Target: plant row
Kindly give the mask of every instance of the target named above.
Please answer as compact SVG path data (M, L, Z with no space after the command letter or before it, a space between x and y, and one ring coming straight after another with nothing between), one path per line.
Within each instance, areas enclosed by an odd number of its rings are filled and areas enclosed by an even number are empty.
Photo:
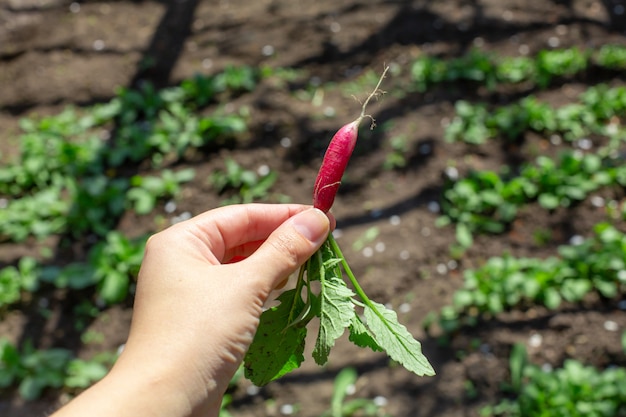
M574 76L593 66L611 70L626 70L626 46L618 45L605 45L597 50L583 50L576 48L542 50L534 57L523 56L511 57L503 57L477 50L473 50L469 53L461 57L452 59L445 59L428 56L420 57L412 63L411 70L412 79L419 91L425 91L435 85L446 82L470 81L485 84L488 88L493 89L499 84L513 84L526 82L543 88L549 85L554 78Z
M22 257L16 266L8 266L0 270L0 308L20 301L23 293L36 291L40 286L50 284L57 288L67 288L77 290L95 287L97 302L101 304L111 304L123 301L127 296L136 277L143 257L146 237L132 240L115 231L109 231L103 240L98 242L90 249L86 260L73 262L63 266L39 264L33 257Z
M542 134L561 134L567 141L574 141L591 134L597 134L609 137L621 135L622 139L625 135L613 122L615 117L620 117L626 115L626 87L622 86L611 88L603 84L591 87L580 95L579 102L569 104L556 108L531 95L509 105L499 106L491 112L485 103L472 103L462 100L457 101L455 105L456 113L451 123L446 127L445 138L451 142L461 141L472 144L482 144L492 138L503 137L512 140L519 138L525 131L532 131Z
M201 147L224 140L246 130L245 117L216 111L209 115L202 115L199 111L201 106L211 103L220 94L236 94L239 90L253 88L259 75L247 67L229 69L213 77L198 77L183 82L180 86L157 91L147 84L140 90L123 89L109 102L86 109L81 116L71 108L59 114L38 120L26 119L20 124L24 134L19 138L20 150L18 158L0 169L0 192L4 207L0 214L0 240L20 241L31 235L42 237L60 233L83 234L92 232L102 236L114 227L116 220L127 208L133 208L140 213L150 212L157 198L170 197L177 192L179 184L193 178L193 171L189 170L175 173L166 170L160 177L127 176L129 168L149 159L158 167L167 162L171 163L182 157L188 149Z
M458 242L464 249L472 245L474 233L502 233L515 219L520 207L535 201L542 207L548 210L570 206L585 199L590 193L604 186L626 187L626 165L618 159L608 157L604 158L596 154L586 154L578 150L565 150L555 159L544 156L538 156L534 164L527 164L521 167L518 176L506 172L500 173L488 170L471 172L467 177L447 183L443 193L441 204L442 215L438 220L438 225L442 226L452 223L456 224Z
M564 417L612 417L624 415L626 411L626 369L619 367L613 367L601 370L572 359L566 360L561 368L541 367L528 362L525 348L521 345L514 345L510 358L510 366L511 382L509 390L513 397L505 399L495 406L489 406L481 409L480 416L492 416L516 417L529 416L547 416L556 415Z
M563 245L558 250L558 256L552 256L545 259L537 258L518 258L508 255L488 259L484 265L477 269L464 271L464 286L453 295L453 304L442 308L438 316L431 315L424 323L427 328L437 320L444 333L448 334L457 330L463 325L474 325L482 318L492 317L504 311L534 305L541 305L554 310L564 301L579 302L590 292L597 292L603 297L614 298L626 290L626 235L608 223L600 223L595 226L594 235L579 244Z

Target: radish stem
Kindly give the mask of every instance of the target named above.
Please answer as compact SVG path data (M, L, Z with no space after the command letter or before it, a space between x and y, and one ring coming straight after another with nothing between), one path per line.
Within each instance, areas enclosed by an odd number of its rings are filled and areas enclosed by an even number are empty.
M339 258L344 269L357 294L367 306L371 308L372 310L377 311L377 309L373 306L371 301L359 284L355 276L351 270L347 261L334 237L330 234L327 238L335 255Z

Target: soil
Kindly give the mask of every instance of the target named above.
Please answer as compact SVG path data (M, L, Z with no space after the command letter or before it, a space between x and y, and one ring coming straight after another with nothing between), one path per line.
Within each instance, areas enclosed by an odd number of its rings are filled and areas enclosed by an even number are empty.
M330 405L334 377L345 366L355 367L360 375L352 397L382 399L384 412L393 417L437 416L442 417L477 416L481 407L504 398L500 387L508 381L508 356L514 342L527 345L532 362L557 366L570 357L595 366L626 365L620 339L626 319L618 301L591 297L581 304L564 306L555 312L536 307L510 312L463 330L444 345L422 328L423 318L451 303L453 292L463 284L462 270L480 265L487 258L508 252L516 256L548 257L574 235L591 236L593 224L606 218L604 212L586 201L574 207L550 212L529 204L506 234L480 237L459 260L452 257L449 246L455 241L454 229L434 225L446 168L453 163L462 174L473 168L493 168L529 160L550 146L547 139L530 135L514 145L472 147L443 141L443 125L452 118L456 99L480 98L500 103L531 92L560 105L570 100L587 84L624 82L618 74L587 73L560 81L545 91L484 91L471 84L436 88L422 95L412 91L385 98L369 108L382 128L362 136L333 210L341 235L338 240L369 297L400 310L400 319L423 344L423 350L436 369L437 377L421 378L390 364L386 356L354 347L345 338L339 340L326 367L318 368L309 356L302 368L254 393L245 380L236 385L230 410L234 416L282 415L290 404L298 416L320 416ZM281 0L80 1L56 0L0 0L0 150L5 158L16 152L19 118L57 113L68 105L85 106L109 100L120 86L133 87L146 80L162 88L198 73L211 74L231 64L294 68L325 83L349 81L368 69L380 70L385 62L402 70L389 77L387 88L408 78L410 62L423 53L452 58L475 48L506 55L533 54L543 48L577 46L591 49L607 43L626 44L626 3L622 0L409 0L385 1L323 0L312 2ZM280 174L275 190L297 202L310 202L310 187L328 139L340 125L355 118L360 106L339 91L327 91L321 107L299 100L282 87L263 82L253 93L238 98L234 105L248 105L252 109L251 136L234 147L183 162L196 168L196 181L186 184L175 214L186 212L196 214L220 204L220 197L207 186L206 177L229 156L251 170L265 164ZM38 348L61 347L73 349L81 358L116 349L126 339L132 306L122 305L107 309L86 325L103 338L82 344L73 322L72 307L82 295L53 290L2 314L0 334L16 342L31 339ZM40 400L25 403L12 391L0 393L0 414L7 417L43 416L69 399L67 392L48 391ZM406 169L382 170L390 137L405 135L409 145ZM0 265L12 264L26 254L37 253L39 246L33 241L26 245L0 245ZM118 228L131 236L157 230L154 220L127 215L121 219ZM379 233L365 251L352 245L374 226ZM602 190L596 195L624 200L624 190ZM533 348L528 341L540 334L542 345ZM548 231L550 240L538 242L537 235ZM291 138L291 148L280 146L281 138ZM50 315L38 314L44 300ZM333 119L321 116L330 109L337 114ZM616 322L618 331L604 323Z

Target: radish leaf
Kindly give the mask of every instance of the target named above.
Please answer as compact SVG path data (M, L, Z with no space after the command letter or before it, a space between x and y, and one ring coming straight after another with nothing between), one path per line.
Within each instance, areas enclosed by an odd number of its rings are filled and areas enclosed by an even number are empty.
M376 342L373 335L362 322L358 315L355 314L352 319L350 326L350 333L349 340L358 346L364 348L368 347L375 351L384 351Z
M406 328L398 322L396 313L393 310L387 309L384 305L371 301L365 306L364 313L367 324L370 330L374 335L376 341L386 352L392 359L400 363L408 370L420 376L426 375L430 376L436 374L426 357L422 354L421 345L409 332Z
M305 305L300 296L295 290L290 290L283 293L277 298L281 303L277 306L266 310L261 316L257 331L244 360L245 376L257 386L262 386L299 367L304 359L303 355L305 338L307 333L306 326L298 325L290 325L293 314L298 315Z
M355 314L352 298L355 294L348 288L342 278L340 265L326 242L321 249L313 257L324 258L322 263L323 267L319 269L319 278L321 285L319 300L319 307L320 327L315 347L312 354L317 364L322 365L326 363L329 353L337 338L341 336L350 323Z

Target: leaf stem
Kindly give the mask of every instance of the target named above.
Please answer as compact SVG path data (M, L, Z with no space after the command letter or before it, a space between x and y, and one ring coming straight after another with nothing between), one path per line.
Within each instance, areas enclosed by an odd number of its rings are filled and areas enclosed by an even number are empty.
M338 244L331 233L327 238L335 255L341 260L341 263L347 275L357 294L366 305L376 311L376 309L373 305L371 301L362 288L359 284L355 276L351 270L347 261L340 248Z
M299 271L296 285L294 298L294 302L291 307L290 310L287 322L291 324L293 322L296 304L297 297L301 297L301 293L304 282L304 274L307 269L310 260L308 260L301 266Z

